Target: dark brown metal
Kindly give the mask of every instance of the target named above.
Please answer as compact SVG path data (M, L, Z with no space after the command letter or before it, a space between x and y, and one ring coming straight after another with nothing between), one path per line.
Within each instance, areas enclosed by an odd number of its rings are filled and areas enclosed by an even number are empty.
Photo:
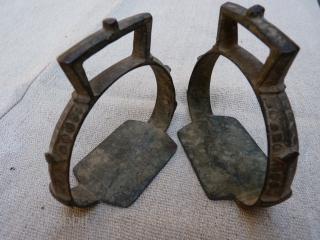
M293 194L290 187L295 173L298 156L298 137L293 113L285 91L284 78L300 48L278 29L264 18L264 8L258 5L253 6L247 10L239 5L227 2L221 6L217 41L211 50L199 57L190 79L187 95L190 114L193 122L182 129L178 133L179 138L204 190L209 198L214 200L223 199L234 199L241 207L270 206L283 202ZM235 118L213 115L210 102L210 83L212 71L215 63L220 55L229 59L242 71L252 87L258 100L265 120L268 142L268 158L265 155L239 122ZM264 65L250 53L238 45L237 28L238 23L244 26L270 48L270 53Z
M57 124L52 137L49 152L44 155L49 165L49 171L51 179L50 190L53 196L62 203L69 206L86 207L94 205L100 201L122 207L127 207L133 203L174 154L177 148L176 144L165 132L171 122L176 106L174 86L170 74L170 68L164 65L150 53L152 17L149 13L142 13L118 22L114 19L107 19L103 21L103 28L85 39L58 57L59 63L75 90L71 99L64 110ZM81 126L87 115L103 93L122 76L134 69L145 65L150 65L156 77L157 83L157 100L151 118L145 123L131 120L124 123L88 155L75 166L74 172L80 184L74 188L70 189L69 177L70 159L74 143ZM83 66L83 62L98 51L125 35L134 30L134 39L132 55L113 65L88 82Z

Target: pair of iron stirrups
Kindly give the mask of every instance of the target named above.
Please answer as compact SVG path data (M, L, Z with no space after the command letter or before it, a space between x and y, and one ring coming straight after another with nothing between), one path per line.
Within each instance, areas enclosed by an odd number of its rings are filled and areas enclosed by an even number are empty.
M59 64L75 89L55 128L49 150L46 154L51 180L50 191L57 200L68 206L86 207L94 205L100 201L122 207L128 207L134 202L158 173L175 153L177 146L165 131L171 122L176 106L174 86L170 74L170 69L150 54L152 15L144 13L117 22L114 18L103 20L103 28L85 39L58 57ZM221 5L217 42L208 52L199 57L191 76L187 93L188 104L192 122L178 132L179 138L205 192L210 199L234 199L241 207L271 206L282 202L290 197L292 192L290 187L295 173L298 155L298 140L294 116L285 92L284 77L300 48L273 25L263 18L264 8L257 5L247 9L232 3ZM75 166L73 171L80 184L71 190L69 180L70 159L76 137L86 116L103 93L122 76L132 70L145 65L150 65L156 77L157 85L157 100L151 117L147 123L130 120L124 123ZM259 102L265 120L268 142L268 156L266 156L240 123L235 118L213 115L210 103L210 81L214 65L220 55L229 59L241 70L250 83ZM122 60L88 81L83 66L84 61L103 48L131 31L135 31L132 55ZM265 65L247 51L238 45L237 30L238 22L255 35L271 49Z

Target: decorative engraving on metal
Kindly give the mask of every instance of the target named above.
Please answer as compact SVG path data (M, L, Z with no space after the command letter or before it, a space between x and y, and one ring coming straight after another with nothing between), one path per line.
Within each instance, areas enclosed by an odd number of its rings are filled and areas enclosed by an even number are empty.
M128 207L135 201L157 174L175 153L177 146L165 131L171 122L176 106L175 91L170 72L170 68L151 55L150 51L152 16L148 13L142 13L117 22L116 18L103 20L103 28L80 42L58 57L58 62L75 89L54 130L49 150L45 155L47 161L49 165L49 171L51 179L50 190L54 198L68 206L86 207L94 205L101 201L120 207ZM75 166L74 171L76 177L79 181L79 185L70 190L69 174L72 149L78 133L87 115L103 93L122 76L134 69L149 64L155 75L157 83L157 97L155 107L151 116L147 123L130 120L124 123ZM113 65L89 81L82 66L85 60L106 46L134 30L134 39L132 55Z
M265 207L278 204L289 198L293 194L290 187L295 173L298 156L298 137L293 113L287 96L285 92L284 78L300 48L278 29L264 18L264 8L258 5L253 6L247 10L239 5L227 2L221 6L217 41L211 50L199 57L191 76L187 93L188 103L192 122L178 132L178 136L205 192L209 198L214 200L225 199L234 199L241 207L248 207L261 206ZM251 85L258 100L265 120L268 142L268 158L261 150L244 128L235 118L213 115L210 102L210 83L212 71L215 63L220 55L229 59L241 70ZM238 45L237 30L238 22L255 35L270 48L270 54L264 65L250 53Z

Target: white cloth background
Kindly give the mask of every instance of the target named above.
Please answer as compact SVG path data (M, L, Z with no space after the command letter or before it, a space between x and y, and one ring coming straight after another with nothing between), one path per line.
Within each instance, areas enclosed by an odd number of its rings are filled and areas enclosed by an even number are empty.
M0 0L0 228L0 239L320 239L320 209L319 205L320 177L319 145L320 141L320 56L319 52L320 32L319 24L320 10L316 0L267 1L259 0L233 0L247 9L256 3L266 7L265 17L283 31L299 45L301 49L286 78L287 92L295 114L300 144L300 156L296 175L292 186L293 196L287 201L271 208L244 210L238 207L234 201L212 201L207 198L177 138L177 131L190 122L186 99L186 91L191 73L198 56L210 49L215 43L220 5L226 0L177 1L161 0L154 1L122 0L73 1L55 0ZM73 90L70 84L55 60L57 56L82 39L101 28L103 18L114 17L119 20L141 12L148 12L153 15L152 54L171 67L176 90L178 106L171 124L167 132L178 145L178 151L135 203L126 210L101 203L90 209L69 208L54 200L48 191L49 177L44 154L48 149L53 129ZM78 136L72 158L72 167L127 119L146 121L154 108L156 93L155 79L150 67L143 67L128 74L107 91L88 116ZM238 69L226 59L220 58L214 70L211 87L211 100L214 114L236 117L246 128L263 150L267 151L265 128L259 106L247 81ZM133 35L130 34L98 53L84 64L90 78L131 53ZM240 28L239 41L242 45L263 61L268 56L268 49L245 29ZM86 221L81 224L67 222L78 218ZM76 181L71 173L72 184L77 185Z

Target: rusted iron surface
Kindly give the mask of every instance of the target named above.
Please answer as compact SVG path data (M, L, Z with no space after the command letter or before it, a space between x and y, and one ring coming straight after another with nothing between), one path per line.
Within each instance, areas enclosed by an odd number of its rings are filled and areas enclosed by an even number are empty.
M69 206L86 207L91 206L101 201L118 206L127 207L135 201L160 170L175 153L177 146L165 132L171 122L176 106L175 91L170 72L170 68L151 55L150 51L152 16L148 13L142 13L118 22L114 19L107 19L103 21L103 28L85 39L58 57L59 63L75 90L71 99L64 110L55 128L48 153L45 154L49 167L49 171L51 179L50 190L53 196L62 203ZM72 149L78 133L87 115L100 97L108 88L122 76L134 69L145 65L150 65L154 72L157 83L157 98L154 110L150 119L145 123L134 121L128 121L124 123L77 165L74 170L76 176L80 183L80 185L70 190L69 172ZM134 39L132 55L115 64L101 73L89 82L87 78L82 63L91 56L106 46L134 30Z
M73 170L75 175L79 182L79 185L71 190L75 200L78 206L85 206L100 201L121 207L129 207L139 196L157 174L169 160L175 152L177 147L171 138L164 132L160 129L154 127L147 123L130 120L124 123L112 133L109 137L96 147L92 152L76 165Z
M188 154L188 156L204 190L210 199L231 199L235 197L245 200L250 200L259 195L263 186L267 162L267 158L258 146L239 122L235 118L220 116L212 116L205 119L193 122L182 129L179 133L179 137Z
M298 156L298 137L293 113L287 96L285 92L284 78L300 48L278 29L264 18L264 8L258 5L246 9L236 4L227 2L221 6L217 41L211 50L199 57L191 76L187 93L188 102L192 123L182 129L178 133L179 138L188 157L208 197L215 200L222 199L235 199L238 204L243 207L264 206L271 206L282 202L290 197L292 192L290 187L295 174ZM242 71L252 87L258 100L265 120L268 142L268 158L264 154L238 121L229 117L213 116L210 101L210 83L212 71L215 63L220 55L229 59ZM244 26L270 48L270 54L264 64L246 50L238 45L237 28L238 23Z

